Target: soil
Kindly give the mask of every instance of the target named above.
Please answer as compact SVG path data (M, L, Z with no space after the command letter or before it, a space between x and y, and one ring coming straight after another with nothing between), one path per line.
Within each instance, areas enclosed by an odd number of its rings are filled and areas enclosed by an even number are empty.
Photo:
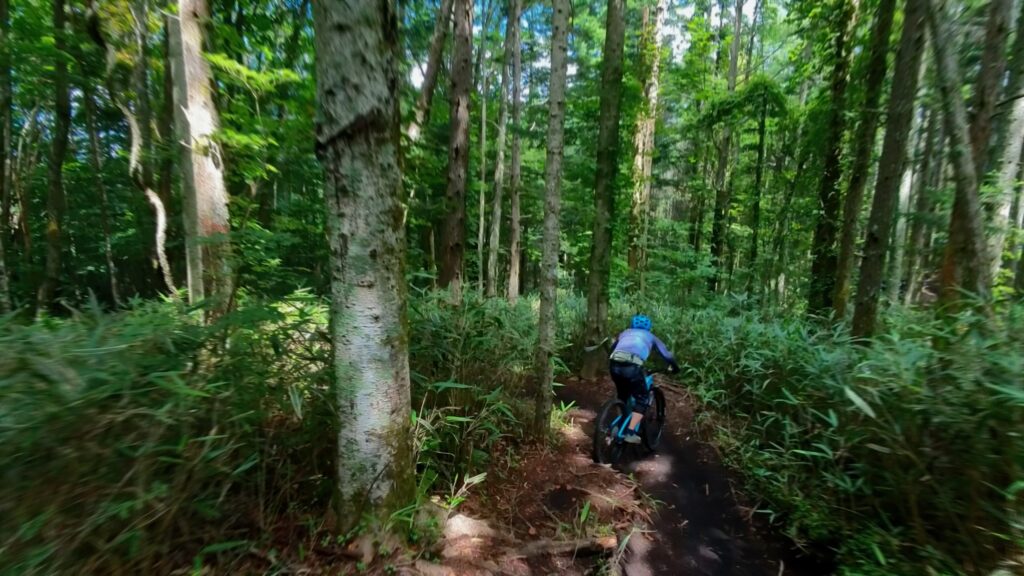
M667 424L661 443L654 454L642 454L643 449L638 447L625 454L620 464L620 470L635 477L645 493L658 503L652 517L653 540L631 542L623 566L625 573L631 575L774 576L782 574L791 575L822 576L835 572L825 552L824 559L811 557L794 548L785 538L772 532L771 528L751 522L752 509L739 506L730 472L724 467L714 447L702 441L694 424L694 401L667 382L661 382L667 401ZM576 403L582 413L596 414L602 402L613 396L614 388L610 381L590 382L571 380L559 391L559 400ZM579 419L584 433L589 437L593 430L592 417L588 420Z

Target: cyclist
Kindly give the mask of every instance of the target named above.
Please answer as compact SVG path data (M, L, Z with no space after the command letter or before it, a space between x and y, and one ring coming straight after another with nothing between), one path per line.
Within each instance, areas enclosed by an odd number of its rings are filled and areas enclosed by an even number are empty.
M649 317L639 314L632 317L629 328L620 333L612 344L612 352L609 358L609 372L616 386L618 398L626 403L631 395L635 401L628 432L623 441L634 444L641 442L637 431L644 414L649 407L650 397L646 382L646 374L643 367L653 347L668 364L670 373L676 373L680 370L678 364L663 342L651 332L652 323Z

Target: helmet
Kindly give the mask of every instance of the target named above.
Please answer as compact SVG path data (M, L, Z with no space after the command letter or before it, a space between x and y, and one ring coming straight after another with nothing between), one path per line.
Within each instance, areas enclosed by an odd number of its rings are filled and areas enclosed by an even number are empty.
M652 322L648 316L638 314L632 317L630 325L632 329L638 329L650 331L652 327Z

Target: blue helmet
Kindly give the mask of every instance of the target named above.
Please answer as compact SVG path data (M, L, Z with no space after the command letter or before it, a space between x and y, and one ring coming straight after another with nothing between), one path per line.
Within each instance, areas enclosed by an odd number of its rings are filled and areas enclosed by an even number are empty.
M630 325L632 329L638 329L650 331L652 327L652 323L650 318L645 315L638 314L632 317Z

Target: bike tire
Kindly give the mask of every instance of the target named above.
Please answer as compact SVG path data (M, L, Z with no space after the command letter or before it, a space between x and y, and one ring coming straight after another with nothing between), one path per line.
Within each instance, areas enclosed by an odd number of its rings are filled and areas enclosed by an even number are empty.
M594 424L593 441L593 460L599 464L616 464L621 456L624 448L623 442L615 440L615 432L611 428L611 424L617 417L626 417L626 406L621 400L613 399L606 402L602 407Z
M652 406L648 409L647 416L644 418L642 427L643 429L642 438L645 448L650 452L654 452L660 444L666 423L666 407L664 393L660 388L653 388L654 401ZM655 410L651 415L651 408Z

